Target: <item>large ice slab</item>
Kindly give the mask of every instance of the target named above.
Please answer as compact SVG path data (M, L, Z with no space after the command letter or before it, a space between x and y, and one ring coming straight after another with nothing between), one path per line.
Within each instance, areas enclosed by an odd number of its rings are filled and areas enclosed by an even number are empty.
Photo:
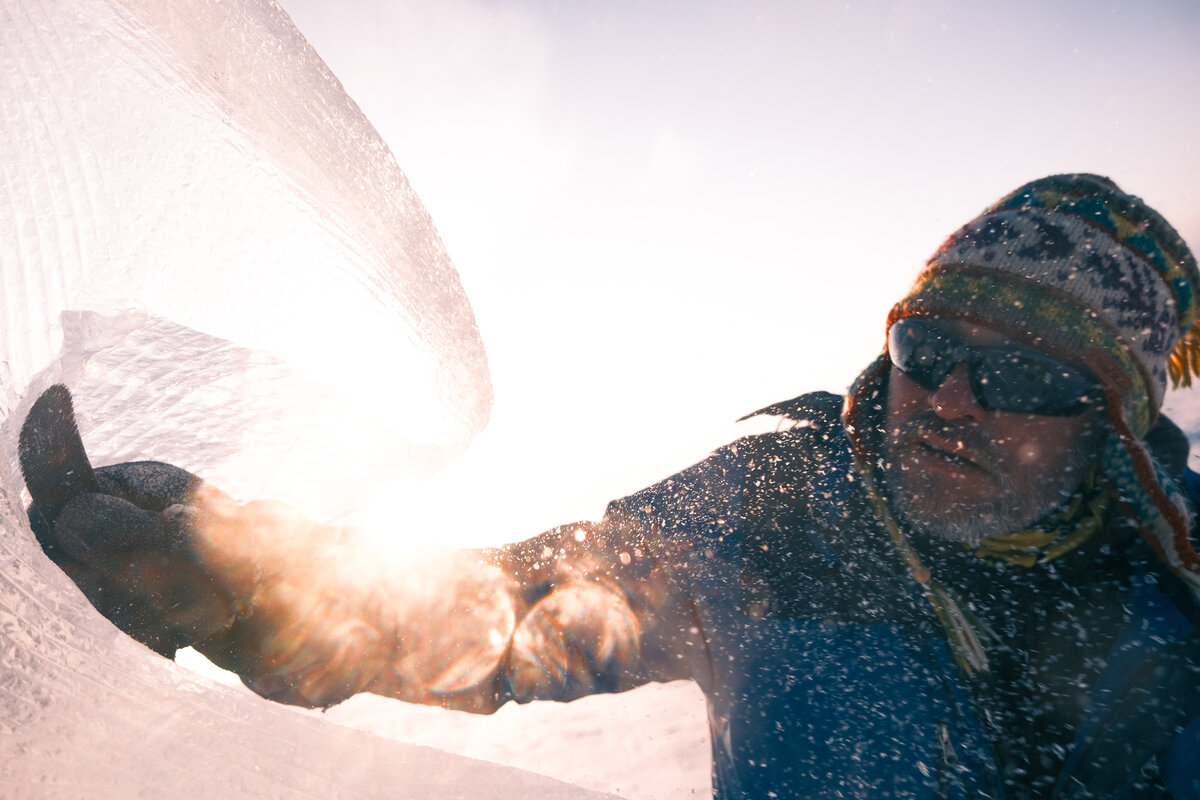
M0 428L0 797L599 797L592 792L526 773L381 739L220 686L151 653L104 621L39 549L25 520L23 488L16 464L16 433L29 403L50 382L65 381L75 393L83 436L97 464L156 457L189 468L243 497L275 497L328 522L354 516L368 494L411 491L461 451L486 424L492 403L487 363L467 299L432 222L379 137L280 9L270 0L141 2L134 0L0 1Z

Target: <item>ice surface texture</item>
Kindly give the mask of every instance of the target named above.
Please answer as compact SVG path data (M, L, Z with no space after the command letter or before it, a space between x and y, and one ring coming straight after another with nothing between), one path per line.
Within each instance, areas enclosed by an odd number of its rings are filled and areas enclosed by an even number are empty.
M13 385L21 387L54 356L62 338L57 316L62 309L113 311L133 306L252 349L268 351L305 370L393 396L397 421L415 439L444 442L469 438L485 424L491 401L486 361L466 298L429 216L376 133L279 8L268 0L157 2L86 0L65 4L4 0L0 47L4 72L0 162L6 186L0 223L4 350Z
M0 0L0 442L0 797L589 797L597 795L540 777L419 748L396 745L212 685L137 645L100 617L38 547L27 524L16 456L16 431L33 398L54 381L75 390L82 434L97 465L135 458L176 462L243 496L274 496L328 521L350 514L366 491L418 482L461 451L486 423L492 402L487 363L467 300L431 221L378 136L281 10L270 1Z

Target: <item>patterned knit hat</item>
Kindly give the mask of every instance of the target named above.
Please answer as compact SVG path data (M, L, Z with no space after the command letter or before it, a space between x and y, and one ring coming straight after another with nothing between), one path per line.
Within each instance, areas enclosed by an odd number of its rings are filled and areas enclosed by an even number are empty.
M1161 215L1102 176L1079 174L1047 177L1018 188L951 236L932 258L907 297L894 307L887 323L913 316L963 319L990 327L1068 362L1084 366L1099 378L1104 388L1111 433L1103 455L1103 475L1115 486L1149 543L1170 568L1200 594L1200 559L1189 542L1190 512L1181 492L1161 471L1139 439L1154 425L1169 377L1175 385L1189 385L1193 374L1200 375L1200 335L1196 328L1196 292L1200 287L1196 261L1183 240Z

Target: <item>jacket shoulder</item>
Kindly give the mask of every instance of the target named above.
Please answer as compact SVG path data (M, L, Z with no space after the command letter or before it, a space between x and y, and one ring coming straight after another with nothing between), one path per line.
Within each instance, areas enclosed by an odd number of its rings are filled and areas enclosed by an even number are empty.
M829 392L820 391L803 394L791 399L769 405L741 417L738 422L757 417L780 417L795 424L824 425L837 423L840 419L844 401L844 397Z

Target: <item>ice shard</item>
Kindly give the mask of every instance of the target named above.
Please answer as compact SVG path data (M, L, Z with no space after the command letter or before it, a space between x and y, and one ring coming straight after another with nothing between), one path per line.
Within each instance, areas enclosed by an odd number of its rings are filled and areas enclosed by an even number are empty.
M0 10L0 521L0 795L28 797L232 796L585 797L597 795L540 777L377 739L222 688L156 656L112 628L42 554L27 527L15 442L20 420L34 397L51 382L67 382L77 397L81 429L96 464L143 457L168 460L204 475L245 497L275 496L327 520L353 514L365 492L417 484L461 451L486 424L492 403L488 367L469 304L435 227L378 135L279 7L269 0L1 0Z

